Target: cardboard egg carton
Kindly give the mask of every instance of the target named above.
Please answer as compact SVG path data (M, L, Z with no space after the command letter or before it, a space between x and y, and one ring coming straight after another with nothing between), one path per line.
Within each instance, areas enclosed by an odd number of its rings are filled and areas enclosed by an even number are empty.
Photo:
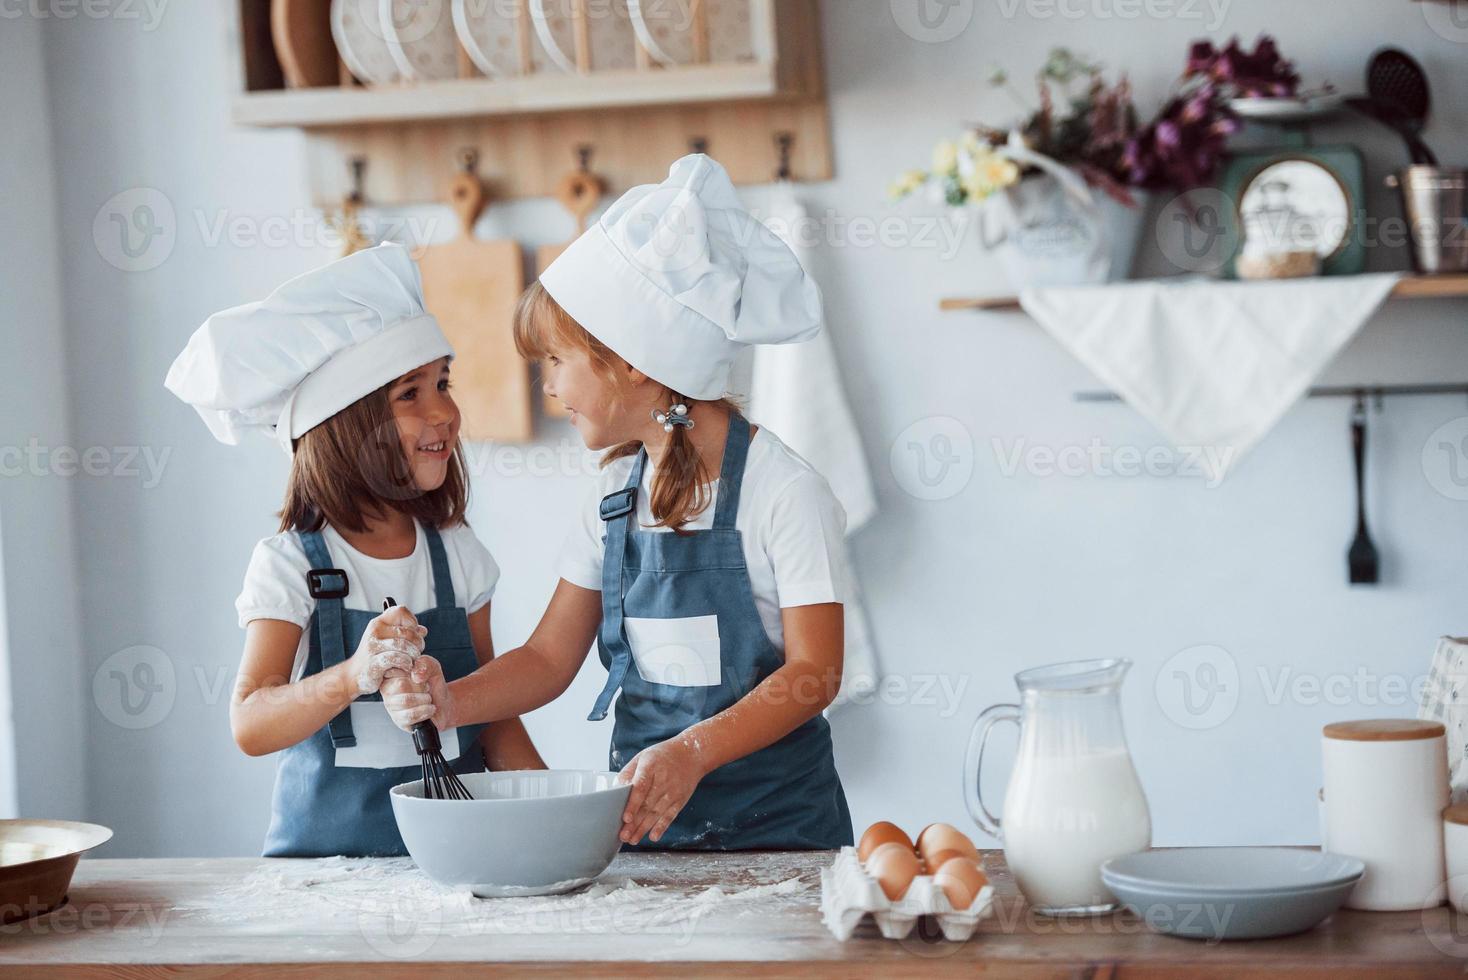
M906 894L897 901L889 900L880 885L863 867L853 847L843 847L830 868L821 870L821 908L823 921L837 939L843 941L849 939L866 916L872 915L881 934L888 939L905 939L922 917L934 917L947 941L964 942L971 937L980 922L992 912L994 885L987 884L976 897L968 910L954 910L941 888L935 886L932 875L920 875L914 878Z

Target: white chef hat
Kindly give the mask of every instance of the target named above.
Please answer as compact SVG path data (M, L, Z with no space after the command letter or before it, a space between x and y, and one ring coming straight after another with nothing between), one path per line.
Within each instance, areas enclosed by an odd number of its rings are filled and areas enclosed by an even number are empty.
M742 345L803 342L818 335L823 318L820 290L782 240L742 207L725 168L704 154L694 154L675 161L664 184L637 186L622 196L541 275L540 282L559 305L591 334L647 376L692 399L715 399L726 394L732 365Z
M224 310L206 319L171 366L165 382L168 389L197 410L216 439L233 446L248 429L277 437L289 453L294 439L394 379L454 352L434 317L425 311L420 275L406 247L386 244L350 255L288 281L262 301Z

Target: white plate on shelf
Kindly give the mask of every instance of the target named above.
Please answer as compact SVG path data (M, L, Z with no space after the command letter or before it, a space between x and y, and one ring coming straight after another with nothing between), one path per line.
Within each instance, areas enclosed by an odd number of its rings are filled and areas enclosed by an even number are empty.
M457 36L449 0L379 0L379 14L382 31L389 52L402 78L416 80L440 80L458 78Z
M1344 106L1344 96L1337 93L1322 94L1290 97L1260 97L1238 98L1230 100L1230 108L1242 118L1268 122L1302 122L1325 117L1337 112Z
M381 27L379 0L333 0L331 8L331 30L338 52L350 72L365 85L388 85L400 80L400 70L390 51Z
M536 71L543 70L546 63L566 73L576 73L575 57L574 24L571 8L571 0L529 0L529 8L536 35L540 43L538 51L545 56L536 60Z
M616 70L630 70L636 68L636 33L633 25L627 0L610 0L610 3L590 3L589 41L591 66L593 71Z
M631 17L637 36L654 60L669 67L694 62L695 51L690 0L627 0ZM709 37L709 60L713 63L727 63L753 60L754 52L750 0L704 0Z
M452 7L453 20L458 38L476 67L489 78L508 78L520 75L519 37L516 17L502 0L453 0Z

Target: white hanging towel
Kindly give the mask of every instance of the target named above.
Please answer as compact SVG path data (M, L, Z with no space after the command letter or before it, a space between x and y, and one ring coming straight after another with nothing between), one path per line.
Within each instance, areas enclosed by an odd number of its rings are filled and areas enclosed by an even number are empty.
M1236 461L1261 440L1385 300L1400 277L1396 273L1255 282L1149 281L1101 286L1027 289L1020 294L1020 305L1058 341L1177 446L1201 449L1211 478L1219 481Z
M867 523L876 513L876 496L857 427L846 398L829 329L803 344L756 347L753 352L750 409L751 420L767 426L826 479L846 512L848 536ZM845 615L845 660L842 686L832 710L850 701L853 697L875 692L880 676L859 585L853 573ZM773 189L765 223L788 244L797 257L808 266L808 257L797 233L808 216L791 183L782 181Z

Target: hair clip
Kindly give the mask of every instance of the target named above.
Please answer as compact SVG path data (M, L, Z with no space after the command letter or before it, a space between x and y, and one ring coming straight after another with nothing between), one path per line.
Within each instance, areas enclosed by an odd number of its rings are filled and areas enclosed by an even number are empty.
M654 409L651 414L654 421L663 426L665 432L672 432L674 427L693 428L696 424L689 414L688 405L681 403L677 403L666 413Z

